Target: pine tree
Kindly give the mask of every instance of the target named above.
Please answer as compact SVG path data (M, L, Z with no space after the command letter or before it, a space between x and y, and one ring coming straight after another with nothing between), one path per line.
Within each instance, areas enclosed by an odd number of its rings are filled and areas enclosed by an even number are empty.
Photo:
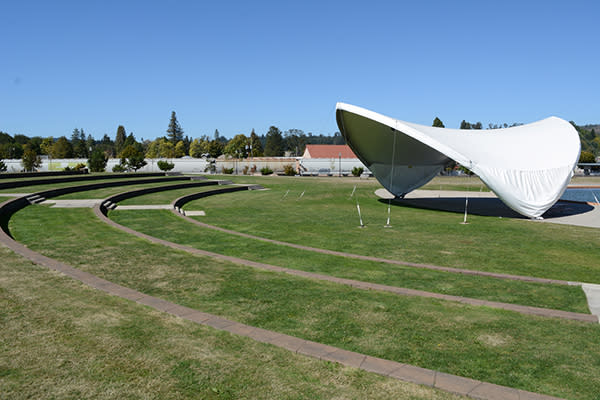
M432 126L434 127L438 127L443 128L445 127L442 121L437 117L433 120L433 122Z
M271 126L266 136L266 140L264 152L264 156L282 156L284 152L284 146L282 134L280 130L276 126Z
M253 128L250 136L251 152L250 156L253 157L259 157L263 155L263 150L260 138L255 132Z
M115 152L117 156L124 149L124 145L126 138L126 133L125 128L121 125L119 125L117 131L115 141Z
M183 134L184 132L179 124L177 120L175 111L172 111L171 117L167 131L169 139L175 146L178 142L183 140Z

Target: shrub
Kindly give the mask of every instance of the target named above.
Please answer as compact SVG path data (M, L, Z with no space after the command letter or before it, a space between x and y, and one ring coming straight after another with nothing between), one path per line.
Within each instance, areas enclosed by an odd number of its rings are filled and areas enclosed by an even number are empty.
M78 163L74 168L75 171L79 171L83 170L87 168L86 164L80 163Z
M244 167L242 171L244 175L247 175L249 170L249 166L247 165L245 166Z
M230 168L222 167L222 173L227 174L233 174L234 168Z
M268 167L263 167L262 169L261 167L261 171L260 169L262 175L269 175L273 173L273 170Z
M158 168L162 171L169 171L173 169L174 167L174 163L170 163L167 161L161 160L157 162L157 164Z
M124 172L126 171L126 167L121 164L116 164L112 169L113 172Z
M108 158L102 150L96 148L91 154L88 160L88 164L90 168L91 172L102 172L105 170Z
M293 176L297 173L296 172L294 168L291 164L287 164L283 166L284 172L284 174L287 176Z
M254 163L251 169L250 168L250 173L254 174L255 173L257 172L257 167Z
M352 171L352 175L356 177L359 177L364 171L365 170L361 167L353 167Z
M5 163L1 160L0 161L0 172L3 172L7 171L7 167Z

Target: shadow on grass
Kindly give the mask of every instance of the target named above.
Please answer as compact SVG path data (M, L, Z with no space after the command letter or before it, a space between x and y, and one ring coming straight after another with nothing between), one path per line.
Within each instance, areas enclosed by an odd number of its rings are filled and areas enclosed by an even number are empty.
M433 197L428 198L408 199L395 199L391 202L397 206L411 207L460 213L465 213L465 198L455 197ZM521 215L509 208L500 200L496 198L469 198L468 203L468 213L481 216L491 216L509 218L527 219L527 217ZM585 203L558 201L549 210L544 213L543 218L548 219L583 214L591 211L595 208ZM387 204L389 200L379 199L380 202Z

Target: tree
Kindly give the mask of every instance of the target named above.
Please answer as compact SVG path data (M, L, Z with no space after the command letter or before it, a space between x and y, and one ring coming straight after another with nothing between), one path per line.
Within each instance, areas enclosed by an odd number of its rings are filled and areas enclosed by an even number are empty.
M67 140L65 136L61 136L52 146L51 155L52 157L57 159L68 158L73 158L73 149L71 143Z
M8 134L4 132L0 131L0 144L11 143L13 142L13 138Z
M595 163L595 158L593 153L588 151L581 151L579 159L579 163Z
M38 136L34 136L36 137L32 137L28 143L27 143L38 155L41 154L41 143L43 142L43 138Z
M126 138L126 133L125 128L121 125L118 126L114 144L115 152L116 155L119 155L124 148L126 146L124 146Z
M250 140L251 152L250 157L261 157L263 154L263 149L261 141L259 136L255 133L254 129L253 128L250 136Z
M22 160L22 164L26 172L31 172L35 170L41 166L41 159L32 147L26 144L24 147L24 150Z
M169 171L173 169L175 165L173 164L175 163L169 163L168 161L160 160L157 163L158 168L162 171Z
M183 139L182 141L184 145L184 155L188 155L190 148L190 147L192 140L186 135Z
M41 154L50 155L51 155L53 144L54 146L54 140L52 136L43 139L41 144L40 145L40 150Z
M284 144L282 135L280 130L276 126L271 126L268 131L266 137L265 149L264 152L265 156L282 156L284 152Z
M175 156L175 147L173 143L164 138L161 138L159 144L159 156L161 157L170 158L174 158Z
M89 134L88 134L85 142L85 146L90 155L92 150L95 146L95 141L91 135Z
M479 122L473 124L464 120L461 122L460 129L472 129L481 130L482 128L482 124L483 123Z
M103 137L96 147L101 149L108 157L112 157L116 156L115 146L114 142L110 138L108 134L104 134Z
M159 148L159 140L157 139L151 142L150 142L147 148L146 153L146 157L149 158L156 158L160 157Z
M224 146L222 142L218 140L214 140L209 143L208 148L208 152L210 156L210 157L215 158L219 157L223 152Z
M105 154L101 149L97 148L98 149L93 150L88 160L88 165L91 172L104 172L107 164L108 158Z
M134 145L128 145L121 153L121 165L126 166L130 170L136 171L146 165L147 163L144 159L144 154L138 146Z
M285 148L296 156L303 154L305 149L306 143L306 136L302 130L298 129L288 129L284 134L285 144Z
M20 159L23 154L23 146L18 143L5 143L0 145L0 158L7 159Z
M28 136L20 134L15 134L13 138L13 142L16 143L20 144L23 146L29 143L30 139Z
M167 131L167 135L172 144L174 145L183 139L183 134L184 132L179 124L177 120L175 111L172 111L170 120Z
M135 138L132 132L130 132L130 133L126 138L123 144L123 149L131 145L135 145L137 146L139 144Z
M174 147L175 158L180 158L186 155L185 148L185 144L183 140L180 141L176 143L175 148Z
M83 158L88 157L88 150L86 146L85 135L83 129L79 129L75 128L73 131L71 138L71 142L73 150L74 157Z
M238 134L228 142L228 144L223 148L223 153L233 157L244 156L246 152L245 146L248 145L248 138L243 134Z
M434 127L438 127L443 128L445 127L442 121L437 117L434 118L432 126Z
M337 131L334 133L333 140L333 144L336 145L341 145L345 144L345 140L344 138L339 131Z
M190 145L189 155L192 157L196 158L200 158L204 154L210 153L209 152L209 143L210 143L206 137L204 137L200 139L194 139Z

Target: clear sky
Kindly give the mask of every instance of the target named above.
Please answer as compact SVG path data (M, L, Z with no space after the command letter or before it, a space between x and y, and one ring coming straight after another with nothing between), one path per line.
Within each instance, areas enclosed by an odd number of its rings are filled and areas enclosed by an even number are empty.
M107 132L113 139L118 125L122 125L138 139L152 139L164 135L173 110L186 134L193 138L218 132L227 137L253 130L263 135L272 124L284 131L293 128L315 133L332 134L336 131L335 104L339 101L355 104L401 120L430 125L437 115L447 127L458 128L461 120L488 123L531 122L553 115L581 124L600 123L600 0L499 1L350 1L216 1L47 1L0 1L0 130L15 135L69 137L74 128L81 128L98 139Z

